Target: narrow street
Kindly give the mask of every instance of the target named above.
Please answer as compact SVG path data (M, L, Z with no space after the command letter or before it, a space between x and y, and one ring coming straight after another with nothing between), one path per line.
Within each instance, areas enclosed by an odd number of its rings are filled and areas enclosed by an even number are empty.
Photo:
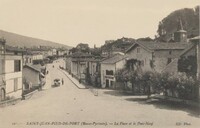
M55 62L47 66L49 73L47 76L47 82L43 90L36 93L28 100L24 100L19 103L15 105L6 107L4 108L0 108L0 128L23 128L30 127L39 128L37 127L46 128L55 128L60 127L64 128L71 127L109 127L133 127L137 126L156 127L160 127L164 126L175 127L177 123L181 123L183 127L183 123L188 123L188 126L197 127L200 125L200 119L196 116L190 112L177 109L175 109L172 107L165 107L156 105L148 104L143 104L141 97L125 96L114 94L112 90L99 89L97 97L88 89L78 89L65 75L62 71L58 70L59 62ZM51 88L52 83L55 78L64 78L64 84L59 87ZM46 122L57 122L57 124L50 125ZM73 125L69 122L77 122L80 124ZM64 125L59 124L59 122L66 122L66 124ZM95 122L97 126L89 124ZM126 123L132 123L131 125L127 125Z

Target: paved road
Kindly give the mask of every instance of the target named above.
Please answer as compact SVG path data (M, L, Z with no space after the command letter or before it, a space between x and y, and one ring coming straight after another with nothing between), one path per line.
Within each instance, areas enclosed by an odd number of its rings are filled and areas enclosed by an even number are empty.
M48 65L48 69L50 72L47 78L47 82L46 86L43 91L38 92L29 99L21 102L15 105L4 108L0 108L0 128L24 128L28 127L39 128L69 128L82 127L86 128L93 127L105 127L109 128L114 127L118 128L125 127L161 127L165 126L172 127L181 124L185 123L185 127L190 123L192 127L197 127L197 125L200 125L200 120L196 114L186 109L178 108L172 106L160 104L145 104L143 97L125 96L115 93L111 90L98 90L99 96L94 96L90 89L78 89L61 71L57 69L58 63L54 63L55 67L52 69L52 65ZM51 88L51 84L54 78L64 78L64 85L56 88Z

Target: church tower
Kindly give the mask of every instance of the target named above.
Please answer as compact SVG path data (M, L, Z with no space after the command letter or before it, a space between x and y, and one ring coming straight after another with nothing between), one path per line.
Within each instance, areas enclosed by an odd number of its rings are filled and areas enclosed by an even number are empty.
M181 19L180 18L179 23L177 29L177 30L174 34L174 41L177 42L186 43L187 41L187 31L184 30L183 27Z

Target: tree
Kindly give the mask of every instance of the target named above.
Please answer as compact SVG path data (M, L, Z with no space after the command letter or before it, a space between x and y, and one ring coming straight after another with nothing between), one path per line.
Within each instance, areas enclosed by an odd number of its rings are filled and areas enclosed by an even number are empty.
M176 30L177 32L178 23L180 18L183 24L183 29L187 31L188 37L192 37L200 35L199 34L199 11L199 7L198 5L195 9L195 10L192 8L186 8L178 10L177 10L171 13L166 17L159 22L158 26L157 33L160 38L171 38L171 34L173 34Z
M154 40L149 37L144 37L146 38L138 38L137 41L152 41Z
M89 51L89 49L90 49L88 44L80 43L76 46L76 50L77 49L80 51Z

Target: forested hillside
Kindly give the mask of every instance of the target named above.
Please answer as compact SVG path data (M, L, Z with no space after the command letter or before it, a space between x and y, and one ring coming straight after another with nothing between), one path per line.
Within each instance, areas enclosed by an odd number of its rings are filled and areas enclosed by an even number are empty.
M183 25L183 29L185 29L188 33L188 37L190 38L199 35L199 6L198 6L194 8L186 8L178 10L175 11L169 14L168 16L161 20L158 26L158 31L157 29L158 36L156 37L166 40L176 31L177 31L179 22L181 20Z

